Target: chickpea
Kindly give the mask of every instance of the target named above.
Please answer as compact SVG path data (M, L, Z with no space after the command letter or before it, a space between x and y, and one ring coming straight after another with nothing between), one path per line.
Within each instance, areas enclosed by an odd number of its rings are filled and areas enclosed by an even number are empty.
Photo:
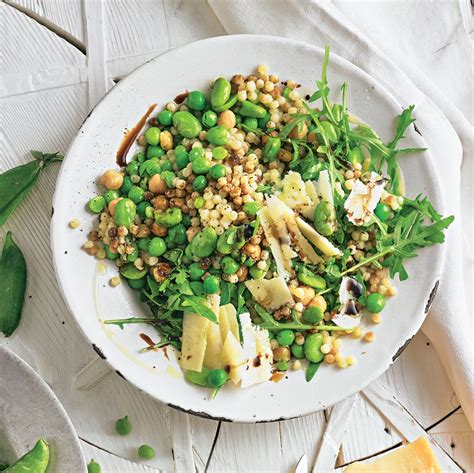
M273 351L273 355L274 361L289 361L291 357L290 349L287 347L280 347L282 346L275 348Z
M168 209L169 205L169 200L165 197L161 195L153 199L151 202L155 210L164 210Z
M118 198L113 200L109 202L108 206L108 210L110 214L110 215L114 216L115 212L115 208L117 204L122 198L120 197Z
M250 243L246 243L244 247L243 248L243 253L255 260L259 259L261 253L261 249L259 245L257 245Z
M164 227L160 226L155 223L153 223L151 227L151 231L154 235L162 237L166 236L168 232L168 229Z
M307 306L315 297L315 292L313 288L306 286L302 286L294 288L290 288L290 290L297 301L297 302L301 302L304 306Z
M156 194L163 194L167 191L167 187L165 182L161 177L159 174L154 174L149 181L148 186L150 191Z
M163 150L167 151L173 148L173 137L171 133L169 131L165 130L160 133L160 145Z
M318 307L322 310L323 313L326 312L327 306L327 304L323 296L319 295L317 295L313 298L312 298L308 305L309 307L313 306Z
M199 233L201 229L200 227L189 227L186 231L188 242L191 242L195 235Z
M158 265L152 268L152 275L154 279L158 282L163 282L167 277L171 271L172 269L171 265L167 263L159 263Z
M119 172L115 170L108 170L101 176L100 181L101 185L110 190L118 190L122 186L123 182L123 175Z
M217 121L217 125L221 125L228 129L234 128L236 124L236 118L234 113L230 110L226 110L221 113L220 114Z
M246 280L248 273L248 267L244 265L242 265L236 273L236 274L240 283Z
M305 122L304 122L299 126L295 126L291 132L290 131L289 137L293 139L300 139L305 138L308 133L308 128Z

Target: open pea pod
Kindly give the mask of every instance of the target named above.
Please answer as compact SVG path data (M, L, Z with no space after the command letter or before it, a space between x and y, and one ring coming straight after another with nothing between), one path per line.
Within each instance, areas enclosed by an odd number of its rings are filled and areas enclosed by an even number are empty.
M49 448L48 444L44 439L40 438L37 442L35 446L15 463L6 469L3 473L45 473L47 469L49 461Z

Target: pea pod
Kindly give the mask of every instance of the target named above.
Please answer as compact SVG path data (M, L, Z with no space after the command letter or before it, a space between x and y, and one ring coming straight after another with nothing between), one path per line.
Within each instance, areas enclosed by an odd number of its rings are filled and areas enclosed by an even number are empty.
M239 112L241 116L262 119L266 116L267 112L265 108L264 108L247 100L242 102Z
M206 137L207 141L212 144L219 146L223 146L227 143L228 137L229 132L227 128L222 125L218 125L213 127L208 130Z
M13 241L11 232L8 232L5 239L0 264L0 331L4 333L6 337L10 336L18 326L20 322L24 300L27 278L27 271L26 262L21 251Z
M317 275L305 267L301 267L297 273L297 277L299 281L306 285L314 288L319 291L326 289L326 283L325 279Z
M211 94L211 102L212 108L216 107L220 107L224 105L229 99L231 94L231 85L229 81L224 78L220 77L215 82Z
M24 473L28 472L41 473L45 473L47 469L49 461L49 447L47 443L44 439L40 438L32 449L19 459L16 463L4 470L4 473Z
M147 271L146 269L140 270L135 267L132 263L128 263L121 267L120 271L121 275L127 279L136 280L143 278L146 275Z
M177 111L173 116L173 124L177 129L180 135L186 138L194 138L198 136L202 129L201 122L193 115L187 111Z
M314 224L316 229L321 235L325 236L329 236L333 234L336 228L336 215L334 207L330 202L325 201L321 201L317 206L315 211L314 220Z
M264 158L264 160L269 161L273 161L276 159L277 155L281 148L281 141L279 137L269 137L269 138L263 150L262 154Z
M222 112L234 106L237 102L237 95L235 94L233 94L225 104L221 106L217 106L213 107L214 111L218 112Z
M193 255L199 258L203 258L209 256L215 251L217 242L217 235L214 229L210 227L205 227L202 231L195 235L191 242L191 251Z
M115 208L114 220L117 226L124 226L128 229L132 223L133 223L136 215L136 205L132 200L128 199L121 199L117 204Z

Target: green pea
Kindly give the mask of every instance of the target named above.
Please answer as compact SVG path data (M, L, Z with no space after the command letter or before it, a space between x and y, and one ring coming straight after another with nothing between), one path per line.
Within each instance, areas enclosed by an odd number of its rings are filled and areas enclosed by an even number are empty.
M134 280L132 279L127 279L127 282L129 286L133 289L138 290L143 288L146 282L146 278L144 277L142 278Z
M138 456L143 459L148 460L152 460L155 456L155 451L151 446L147 445L141 445L138 449Z
M334 206L330 203L326 201L321 201L317 206L315 211L314 218L314 224L315 228L321 235L325 236L329 236L333 234L336 229L336 214Z
M158 120L161 125L168 126L172 125L173 121L173 113L166 109L160 112L157 117Z
M209 172L210 176L214 179L216 180L220 178L225 177L227 172L226 167L226 166L221 164L217 164L213 166L212 166Z
M319 307L314 306L310 306L305 309L303 313L303 318L307 323L312 324L316 324L323 320L324 316L322 309Z
M211 94L211 104L213 108L222 106L229 100L231 93L231 85L229 81L224 78L220 77L214 83L213 88Z
M145 193L143 189L137 186L133 186L130 190L128 194L128 198L132 200L135 204L139 204L144 198L144 193Z
M182 212L180 208L175 207L168 209L164 212L155 212L155 221L157 225L169 228L180 223L183 218Z
M204 109L206 105L206 98L204 94L202 92L198 91L193 91L188 94L187 100L187 104L190 109L200 111L204 110Z
M205 295L203 288L203 283L200 281L192 281L189 283L194 295L198 296L202 296Z
M175 225L168 230L168 238L172 241L177 245L181 245L185 243L186 243L187 239L186 230L185 226L181 223L176 225Z
M152 256L158 257L163 255L166 251L167 249L166 244L164 239L160 237L155 237L151 239L151 240L148 247L148 253Z
M99 464L97 463L92 459L88 465L87 466L87 472L90 473L101 473L101 468Z
M115 423L115 429L116 433L122 436L128 435L131 431L132 430L132 426L127 416L124 417L120 419L118 419Z
M281 148L281 141L279 137L269 137L268 140L263 149L262 154L265 161L273 161L276 159L278 152Z
M266 274L268 270L268 269L263 270L259 268L258 267L258 266L254 264L250 267L249 272L252 278L255 279L262 279ZM251 259L247 261L253 261Z
M291 345L294 341L295 339L295 335L293 331L288 329L286 329L278 332L276 339L281 346L287 346Z
M202 117L201 120L203 124L206 128L210 128L216 125L217 121L218 118L216 113L212 110L205 111Z
M361 164L362 164L364 160L361 149L358 147L356 147L350 150L348 158L350 163L354 166L356 163Z
M173 186L173 182L176 177L175 173L171 171L162 171L160 174L161 178L165 181L166 185L169 189L171 189L175 186Z
M145 174L151 177L152 176L161 172L161 166L159 162L158 158L151 158L140 165L139 170L139 175L143 176Z
M126 255L126 260L133 263L137 259L139 254L137 245L135 243L131 244L131 245L133 249L132 253Z
M263 129L265 128L269 120L270 122L271 116L269 112L266 112L265 116L262 118L258 118L258 127Z
M149 159L156 158L160 158L164 156L165 152L160 146L151 145L147 147L146 154L146 158Z
M137 206L137 212L142 220L144 220L147 218L146 209L152 207L151 203L147 201L143 201L143 199Z
M136 207L135 203L131 200L126 198L119 200L115 208L114 220L117 226L124 226L128 229L132 223L133 223L136 215Z
M160 162L161 168L161 172L166 171L173 171L173 166L171 162L167 160L161 160Z
M147 269L140 270L135 267L133 263L128 263L126 264L120 268L120 273L123 277L127 279L131 279L135 280L143 278L147 273Z
M237 272L239 270L240 266L232 257L228 256L224 256L221 261L221 265L223 273L226 274L233 274Z
M239 112L242 116L254 118L261 119L265 117L267 113L266 109L262 107L247 100L242 102L241 107Z
M192 163L192 169L194 173L199 174L205 174L210 170L211 166L211 161L207 158L204 156L203 156L196 158Z
M132 160L127 166L127 171L129 175L137 175L138 173L139 166L139 162L135 160Z
M203 282L203 289L206 294L216 294L219 292L220 282L218 277L211 275L205 278Z
M138 162L140 164L144 162L146 158L144 153L142 152L137 152L134 157L134 160Z
M196 209L200 209L200 208L204 207L205 203L205 201L203 197L199 196L194 201L194 205ZM200 177L199 175L198 177Z
M103 193L103 196L107 205L113 200L117 199L119 196L119 195L118 191L114 190L108 190Z
M97 214L102 212L106 205L106 201L102 194L91 199L88 203L88 207L90 211Z
M192 184L193 189L198 192L202 192L207 187L208 183L207 178L203 175L197 175Z
M148 251L148 247L151 240L150 238L146 237L144 238L139 238L137 241L137 245L139 249L140 250L144 251Z
M292 89L288 87L285 87L282 93L283 97L286 97L284 98L288 99L290 94L292 91Z
M119 258L120 255L116 252L112 252L109 245L105 244L104 247L106 254L107 259L111 260L115 260Z
M187 228L191 226L191 216L190 218L189 214L183 214L182 217L182 221L183 225Z
M193 281L200 281L205 272L205 270L201 268L200 264L196 262L194 262L189 266L190 278Z
M181 145L178 145L175 149L176 165L177 165L179 169L183 169L188 165L190 161L188 152L187 152L185 147Z
M191 242L191 247L192 255L201 258L208 257L215 251L217 243L217 235L214 229L209 227L205 227L202 231L195 235Z
M213 148L213 155L214 159L218 160L222 160L226 158L228 156L228 152L225 147L220 146Z
M261 204L258 202L247 202L243 207L244 212L248 214L249 215L255 216L260 209L262 208L262 204Z
M154 219L155 215L155 212L153 206L147 206L145 209L145 214L146 218L150 219Z
M219 146L227 145L228 136L229 132L227 128L222 125L218 125L209 129L206 136L207 141L212 144Z
M128 194L133 185L133 183L130 178L129 176L125 176L123 180L123 183L120 189L120 192L123 194Z
M258 126L258 120L255 118L250 117L246 117L243 122L243 123L246 127L252 131L253 131L257 130Z
M145 138L148 144L151 145L155 146L159 144L160 140L160 129L156 127L151 127L145 131Z
M224 105L220 106L213 107L214 111L218 112L222 112L234 106L237 102L238 97L237 96L236 94L232 94L229 99Z
M391 213L391 209L388 205L380 203L378 203L374 210L375 215L383 222L384 222L390 217Z
M179 111L174 114L173 119L173 123L177 130L180 135L186 138L194 138L198 136L202 129L200 121L193 115L187 111Z
M189 158L190 162L192 162L196 159L204 156L204 151L202 147L195 147L197 148L192 148L189 153Z
M289 363L286 361L278 361L276 365L278 371L287 371L289 366Z
M306 337L304 345L304 350L305 356L310 362L317 363L324 359L324 355L320 349L322 345L323 341L323 335L320 333L314 333L316 334L311 334Z
M209 387L212 387L217 388L223 386L228 380L228 375L226 371L222 369L215 369L210 371L207 379L207 383Z
M295 343L293 343L290 348L293 356L298 359L302 359L305 357L304 353L304 349L303 345L299 345Z
M326 120L320 122L321 127L323 130L327 138L330 143L334 144L338 142L340 132L338 128L337 128L330 122Z
M369 312L374 313L378 313L382 311L385 306L386 301L385 296L379 293L371 293L367 298L366 307Z
M297 275L298 280L304 284L313 288L319 291L326 289L326 283L325 279L317 275L306 267L302 267L302 268L298 270Z

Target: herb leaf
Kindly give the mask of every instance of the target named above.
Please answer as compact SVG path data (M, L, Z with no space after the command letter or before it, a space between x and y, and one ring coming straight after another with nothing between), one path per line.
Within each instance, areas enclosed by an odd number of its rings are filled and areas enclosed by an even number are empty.
M7 338L13 333L20 323L26 288L27 276L27 271L26 262L22 253L18 246L13 241L11 232L8 232L5 239L0 264L0 302L0 330Z

